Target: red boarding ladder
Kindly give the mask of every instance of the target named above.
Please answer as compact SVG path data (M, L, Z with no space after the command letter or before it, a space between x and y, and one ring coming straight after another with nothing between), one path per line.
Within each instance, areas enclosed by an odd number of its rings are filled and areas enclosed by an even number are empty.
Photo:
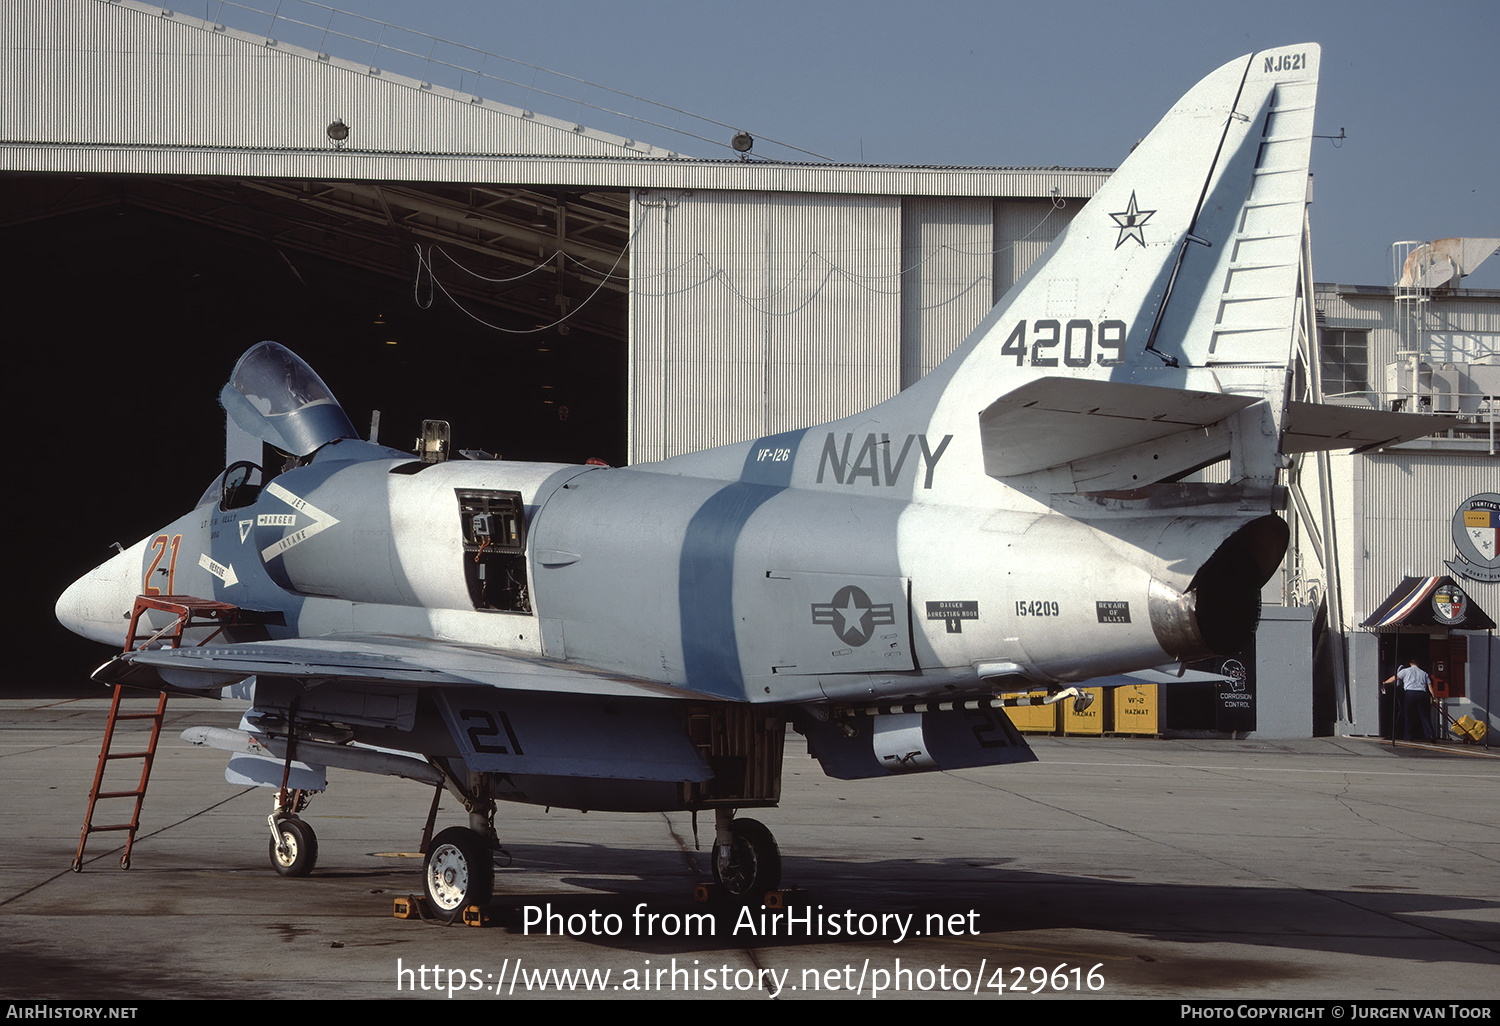
M162 726L169 693L162 691L153 712L121 712L122 685L116 685L78 847L72 866L73 872L81 872L87 838L93 832L128 831L125 849L121 859L121 869L129 869L131 852ZM157 645L181 647L184 630L217 624L217 628L198 644L205 644L237 620L238 607L231 604L189 596L154 596L140 595L135 601L124 651L128 652ZM138 785L131 790L100 791L108 762L139 758L143 763ZM149 740L143 750L115 752L111 750L117 721L151 721ZM130 821L122 823L95 825L93 821L96 803L102 799L134 798L134 806ZM149 610L161 610L173 615L172 622L144 637L140 625L143 614Z

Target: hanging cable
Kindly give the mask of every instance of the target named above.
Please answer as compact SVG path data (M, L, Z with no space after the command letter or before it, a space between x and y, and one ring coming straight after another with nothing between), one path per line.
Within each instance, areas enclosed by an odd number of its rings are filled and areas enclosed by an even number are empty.
M432 285L442 292L455 307L475 322L500 333L515 335L529 335L552 329L566 322L581 310L587 307L603 288L630 250L635 238L634 232L624 246L609 271L604 274L595 289L580 303L561 317L551 323L528 329L509 328L486 321L462 305L435 274L429 257L424 257L420 246L416 247L419 264L417 277L420 282L424 268Z
M430 262L430 246L428 256L424 257L422 247L418 244L415 248L417 259L417 266L413 284L413 296L414 304L420 309L430 309L433 298L433 287L434 279ZM426 281L425 302L423 294L424 271Z

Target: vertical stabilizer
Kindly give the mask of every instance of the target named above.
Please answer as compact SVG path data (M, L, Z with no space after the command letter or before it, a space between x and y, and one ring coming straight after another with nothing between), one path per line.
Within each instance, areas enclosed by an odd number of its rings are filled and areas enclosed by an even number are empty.
M1290 356L1319 54L1313 43L1238 58L1211 74L1179 101L1093 198L1043 259L1000 303L957 353L952 385L971 377L983 378L993 397L1025 381L1048 374L1162 384L1161 370L1241 365L1285 366Z
M684 472L731 473L783 487L848 488L853 482L939 502L994 503L998 480L1030 492L1081 492L1143 487L1230 457L1234 481L1265 487L1274 481L1285 412L1287 377L1306 289L1301 280L1309 159L1320 49L1310 42L1236 58L1204 78L1171 109L1044 254L957 349L927 376L887 402L830 424L670 461Z
M1071 223L1062 236L947 360L906 393L850 421L895 426L915 414L928 438L955 437L947 478L959 481L960 462L985 475L984 452L1005 444L991 432L978 446L961 444L975 433L975 417L1002 398L1049 378L1080 383L1048 387L1049 399L1065 412L1087 415L1105 383L1152 387L1128 394L1132 410L1175 402L1156 388L1242 396L1226 405L1225 421L1211 443L1195 438L1166 460L1153 455L1152 479L1159 480L1230 452L1234 432L1254 442L1258 470L1270 468L1280 431L1286 376L1299 316L1299 279L1319 52L1317 44L1301 44L1238 58L1209 75L1179 101ZM1068 458L1111 451L1121 444L1106 417L1096 417L1068 439ZM1030 464L1049 467L1045 445L1032 439ZM1063 482L1060 491L1089 487L1081 480ZM1120 487L1119 481L1101 476L1095 487Z

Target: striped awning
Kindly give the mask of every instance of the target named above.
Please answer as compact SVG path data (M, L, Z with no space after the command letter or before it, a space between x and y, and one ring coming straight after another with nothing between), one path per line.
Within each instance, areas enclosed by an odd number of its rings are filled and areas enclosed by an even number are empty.
M1460 630L1486 630L1495 628L1495 623L1450 576L1431 576L1427 577L1407 577L1360 626L1375 631L1396 629L1404 627L1439 627Z

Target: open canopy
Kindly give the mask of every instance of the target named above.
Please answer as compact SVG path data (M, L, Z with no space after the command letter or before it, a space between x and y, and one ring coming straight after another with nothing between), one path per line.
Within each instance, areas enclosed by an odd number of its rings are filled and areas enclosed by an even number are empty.
M220 396L221 405L240 428L289 455L305 457L332 440L358 437L345 412L320 377L304 361L279 343L267 341L255 345L240 358Z

